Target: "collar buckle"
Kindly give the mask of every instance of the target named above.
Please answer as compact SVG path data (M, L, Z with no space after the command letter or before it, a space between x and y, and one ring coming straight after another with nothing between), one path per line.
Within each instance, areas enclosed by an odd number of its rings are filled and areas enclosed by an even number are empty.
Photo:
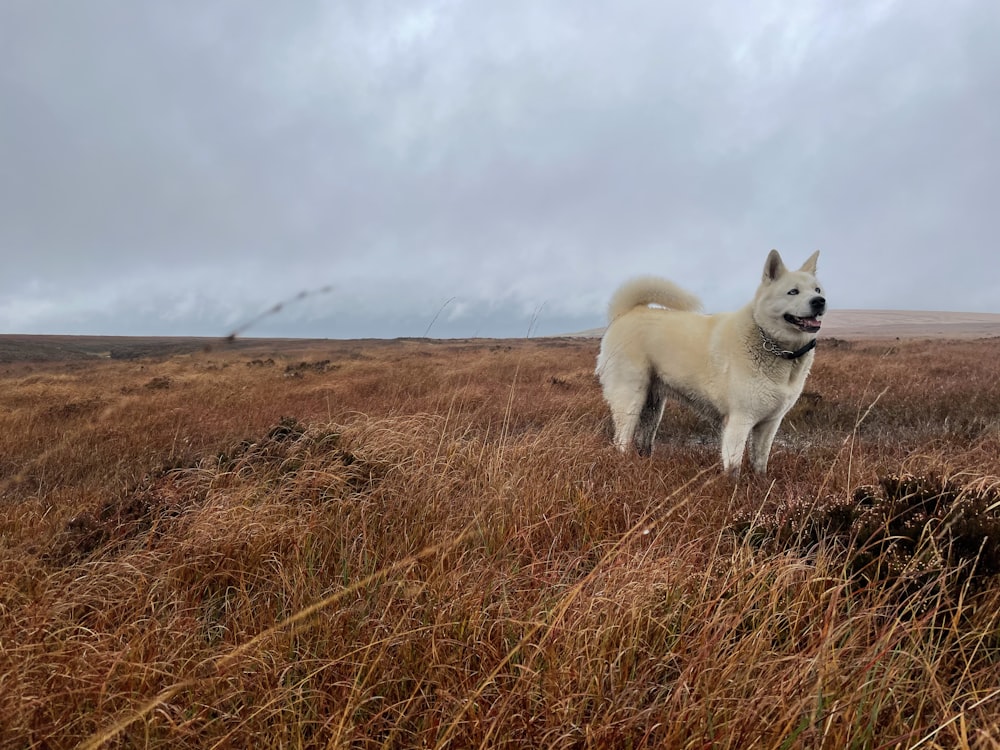
M794 351L784 349L761 328L758 326L762 341L762 348L769 353L787 360L794 360L801 357L816 347L817 341L815 338L800 348Z

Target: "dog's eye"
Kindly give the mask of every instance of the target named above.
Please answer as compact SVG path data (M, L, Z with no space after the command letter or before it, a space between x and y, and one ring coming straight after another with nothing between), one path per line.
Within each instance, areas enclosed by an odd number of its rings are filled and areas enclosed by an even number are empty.
M817 287L815 290L817 294L821 294L821 289Z
M787 294L790 295L795 295L799 294L799 290L796 288L792 288L794 289L789 290Z

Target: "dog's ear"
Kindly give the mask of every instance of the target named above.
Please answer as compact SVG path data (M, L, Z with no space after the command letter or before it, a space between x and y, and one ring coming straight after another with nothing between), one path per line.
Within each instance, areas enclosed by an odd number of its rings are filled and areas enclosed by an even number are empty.
M771 282L788 272L782 260L780 255L776 249L772 249L768 255L764 265L763 278L763 282Z
M805 261L800 270L813 274L815 274L817 269L817 262L820 251L817 250Z

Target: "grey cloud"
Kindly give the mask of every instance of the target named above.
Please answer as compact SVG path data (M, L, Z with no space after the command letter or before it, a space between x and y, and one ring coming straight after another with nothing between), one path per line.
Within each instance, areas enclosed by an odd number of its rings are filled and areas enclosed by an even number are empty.
M419 335L444 300L459 298L434 325L440 335L515 334L541 305L540 321L582 329L601 323L604 301L616 283L632 273L663 273L702 295L711 310L740 304L754 285L767 249L777 245L793 263L819 246L823 279L839 306L996 310L992 217L1000 112L1000 7L988 1L844 3L826 7L768 2L659 3L635 0L623 3L341 3L7 4L0 17L0 326L6 330L217 332L301 290L332 284L335 292L289 308L260 328L288 335Z

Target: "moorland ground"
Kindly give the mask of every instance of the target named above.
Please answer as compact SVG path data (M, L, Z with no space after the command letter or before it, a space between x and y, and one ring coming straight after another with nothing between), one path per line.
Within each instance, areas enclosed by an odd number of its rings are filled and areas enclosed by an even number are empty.
M596 340L240 342L239 347L144 348L112 356L103 342L77 356L0 357L0 747L344 747L731 747L1000 747L1000 589L992 566L950 556L930 511L907 516L934 554L914 553L900 568L860 567L850 541L809 524L832 507L874 507L859 488L901 473L930 476L980 492L987 531L999 509L989 499L1000 472L1000 341L822 341L804 396L779 431L768 477L727 480L718 469L717 425L671 403L652 459L618 455L609 444L609 420L593 374Z

